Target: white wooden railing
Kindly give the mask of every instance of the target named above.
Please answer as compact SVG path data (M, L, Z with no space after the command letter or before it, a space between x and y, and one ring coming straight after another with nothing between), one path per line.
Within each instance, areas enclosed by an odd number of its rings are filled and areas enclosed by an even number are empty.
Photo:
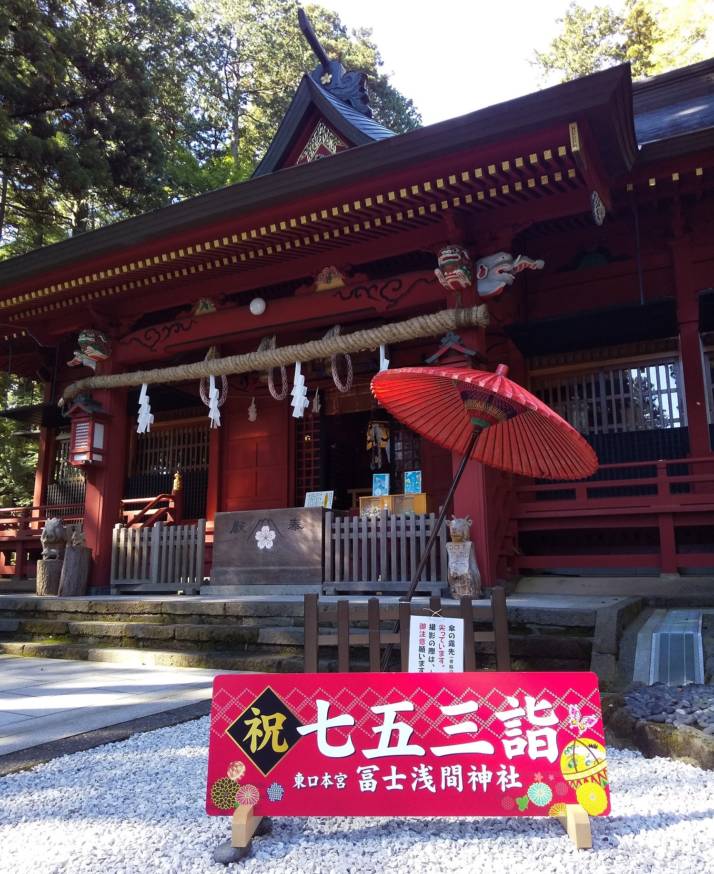
M116 525L113 532L111 575L111 593L132 592L175 592L182 591L188 594L198 593L203 579L205 540L205 520L201 519L195 524L169 525L159 522L149 528L129 528L121 524Z
M385 511L375 516L345 516L329 511L325 515L325 550L324 575L326 591L405 591L417 566L436 521L436 514L389 514ZM442 527L426 567L420 579L419 591L437 592L447 583L446 526Z

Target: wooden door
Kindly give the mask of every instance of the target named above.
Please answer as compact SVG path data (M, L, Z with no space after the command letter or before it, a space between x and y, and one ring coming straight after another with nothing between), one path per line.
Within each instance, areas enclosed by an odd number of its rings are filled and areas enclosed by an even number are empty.
M221 478L221 511L288 507L290 497L289 430L289 419L290 407L287 401L280 403L270 398L259 398L255 400L259 411L256 422L249 422L247 413L249 400L228 401L222 411L222 426L225 430L223 444Z

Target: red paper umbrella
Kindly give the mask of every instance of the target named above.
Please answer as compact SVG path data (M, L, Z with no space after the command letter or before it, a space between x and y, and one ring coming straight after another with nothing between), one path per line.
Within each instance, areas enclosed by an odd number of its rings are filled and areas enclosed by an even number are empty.
M403 423L433 442L461 454L462 459L412 578L406 597L409 601L415 591L468 460L473 459L496 468L532 477L556 479L580 479L594 474L599 464L593 450L577 431L551 409L506 376L508 367L500 364L495 373L455 367L423 367L382 371L373 378L371 388L379 403ZM381 667L386 670L392 650L391 643L385 651Z
M420 367L381 371L372 379L372 390L379 403L401 422L435 443L492 467L531 477L555 479L578 479L590 476L597 470L598 461L594 451L576 430L549 407L516 383L507 378L507 366L499 365L495 373L452 367Z

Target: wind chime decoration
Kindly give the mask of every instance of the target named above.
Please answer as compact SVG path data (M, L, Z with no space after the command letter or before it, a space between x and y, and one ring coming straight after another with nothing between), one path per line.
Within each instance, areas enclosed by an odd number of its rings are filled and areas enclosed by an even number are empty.
M330 361L332 378L337 389L342 393L346 393L351 390L353 383L353 368L350 354L341 351L340 353L332 355ZM330 339L339 336L341 329L339 325L335 325L325 333L323 339ZM340 354L344 358L346 371L344 381L340 376L338 368L338 358Z
M248 409L248 420L251 422L255 422L257 419L257 408L255 400L255 397L252 397L251 402Z
M315 392L312 403L312 413L316 415L320 413L321 407L321 402L319 392L319 387Z
M380 358L379 371L381 372L388 369L390 365L390 360L387 356L388 352L386 345L382 344L379 348Z
M288 384L287 371L285 366L280 366L281 382L281 389L279 393L275 387L274 378L274 368L270 368L267 375L269 392L275 401L282 401L288 396ZM276 349L276 335L270 337L264 337L259 344L257 351L262 353Z
M377 419L373 419L369 421L367 429L367 440L366 444L368 452L370 452L370 466L372 470L380 469L383 465L382 454L384 454L388 463L390 460L390 424L386 421Z
M307 389L304 377L301 371L301 362L296 362L295 367L293 387L291 393L292 398L291 405L293 409L292 417L296 418L303 418L305 409L310 405L307 396Z
M148 393L148 386L145 382L141 387L139 398L139 404L137 426L137 433L141 434L149 432L154 421L154 417L151 412L150 401Z

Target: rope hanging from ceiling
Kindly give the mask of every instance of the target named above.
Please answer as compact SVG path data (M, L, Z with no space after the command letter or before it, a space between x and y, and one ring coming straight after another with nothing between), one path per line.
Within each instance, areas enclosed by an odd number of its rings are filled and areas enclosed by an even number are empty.
M420 315L404 321L387 324L347 334L266 350L156 369L88 377L72 383L64 389L62 402L66 402L82 392L94 389L129 388L148 384L181 382L187 380L198 380L212 376L223 376L288 366L295 363L328 358L334 355L361 352L388 344L393 344L458 330L465 327L488 326L488 310L484 304L470 308L450 309L427 315Z
M351 357L348 353L341 352L331 356L330 361L332 378L336 388L342 393L348 393L352 387L353 381L353 369ZM341 329L340 325L335 325L326 332L323 339L335 338L340 336ZM340 377L338 367L338 355L342 355L345 361L346 373L344 383Z
M281 383L281 389L279 393L275 387L274 378L274 367L269 368L267 377L269 393L275 400L280 401L284 400L288 396L289 387L286 366L280 365ZM263 352L275 350L276 346L276 336L266 337L261 340L257 352Z

